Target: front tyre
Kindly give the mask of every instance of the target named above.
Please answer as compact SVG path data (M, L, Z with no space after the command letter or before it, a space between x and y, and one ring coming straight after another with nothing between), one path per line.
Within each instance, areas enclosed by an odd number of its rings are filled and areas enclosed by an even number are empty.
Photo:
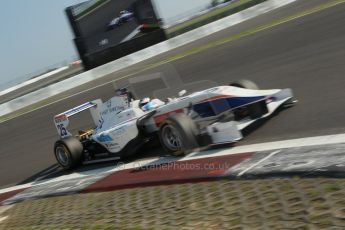
M186 115L181 113L182 114L176 114L170 117L164 121L159 130L159 139L162 146L168 153L174 156L179 156L184 155L190 152L199 147L197 139L198 130L194 122L191 118Z
M79 140L73 137L70 137L63 139L56 142L54 146L54 153L57 161L59 165L63 168L67 170L72 169L78 166L82 163L82 160L83 146Z
M228 85L231 86L242 88L256 90L260 89L259 88L256 83L253 82L253 81L242 79L243 80L239 80Z

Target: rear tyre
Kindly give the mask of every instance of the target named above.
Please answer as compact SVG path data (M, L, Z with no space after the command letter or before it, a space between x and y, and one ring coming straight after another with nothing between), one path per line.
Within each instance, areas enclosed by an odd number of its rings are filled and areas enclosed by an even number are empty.
M232 86L242 88L249 89L258 90L259 88L256 83L255 83L252 81L243 79L238 81L237 81L230 84L230 86Z
M83 146L79 140L73 137L70 137L63 139L56 142L54 146L54 153L57 161L59 165L63 168L67 170L72 169L78 166L82 163L82 160Z
M174 156L179 156L187 154L199 147L197 140L198 129L196 125L192 119L186 115L181 113L182 114L176 114L170 117L164 121L160 128L159 133L159 139L162 146L168 153Z

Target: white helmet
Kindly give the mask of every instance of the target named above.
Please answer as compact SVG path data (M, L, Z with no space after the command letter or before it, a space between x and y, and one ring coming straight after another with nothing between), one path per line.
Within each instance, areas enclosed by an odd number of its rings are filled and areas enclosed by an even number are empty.
M147 97L148 98L145 98L141 99L139 103L139 107L141 108L151 101L151 99Z

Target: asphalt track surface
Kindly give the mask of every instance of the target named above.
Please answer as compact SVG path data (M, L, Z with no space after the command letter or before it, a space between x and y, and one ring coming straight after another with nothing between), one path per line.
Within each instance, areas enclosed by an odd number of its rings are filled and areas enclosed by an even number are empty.
M248 135L240 144L246 144L339 133L345 133L345 112L343 108L345 97L345 64L345 18L343 13L345 9L345 4L340 4L334 7L300 18L217 47L200 52L175 61L171 63L185 82L208 79L224 84L241 78L250 79L257 82L261 88L280 88L289 87L293 89L299 102L296 106L282 112ZM57 136L52 120L54 115L89 100L96 98L109 99L114 91L111 83L78 95L0 124L1 145L0 154L0 187L4 187L33 179L57 171L53 154L53 145ZM264 23L305 10L315 5L328 1L299 1L291 5L264 15L171 52L149 60L95 82L80 87L68 93L77 92L98 85L110 79L118 78L164 58L190 48L213 41ZM86 116L82 116L73 121L76 126L80 126L86 122ZM147 71L146 73L156 73L160 68ZM158 148L155 153L161 153ZM80 170L87 170L87 166ZM104 165L90 166L99 167Z

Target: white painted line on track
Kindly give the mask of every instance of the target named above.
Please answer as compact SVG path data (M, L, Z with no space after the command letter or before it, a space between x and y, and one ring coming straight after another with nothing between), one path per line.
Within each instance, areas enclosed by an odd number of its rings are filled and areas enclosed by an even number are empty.
M76 172L58 177L50 179L46 179L41 181L36 181L29 183L0 190L0 194L17 190L21 189L28 188L35 186L42 185L50 183L56 183L69 180L76 179L80 178L81 181L83 178L87 178L94 175L100 175L104 174L104 176L106 176L115 172L127 169L131 169L144 166L145 165L151 164L156 161L160 159L158 158L154 158L154 159L138 161L139 162L132 162L127 164L121 163L121 162L108 167L97 169L86 171Z
M7 205L9 206L0 206L0 215L14 206L10 205Z
M25 189L31 187L33 183L26 183L28 184L19 185L7 188L2 189L0 190L0 194L1 194L14 191L16 190Z
M276 150L278 151L275 151L270 154L264 158L257 162L253 164L249 167L239 173L238 173L237 177L239 177L246 173L247 172L260 164L273 156L282 151L280 150Z
M6 216L4 217L0 217L0 223L7 219L9 217Z
M345 143L345 134L337 134L333 135L321 136L293 139L281 141L271 142L239 146L233 148L218 150L211 150L197 153L193 153L182 159L184 160L195 159L209 157L228 155L243 153L254 152L269 151L289 148L302 147L314 146L321 145L327 145Z
M140 34L140 27L142 26L138 26L135 30L132 31L134 32L132 32L119 43L125 42L131 39L137 35L139 32Z
M0 206L0 215L2 214L13 207L13 205L9 205L5 206ZM7 219L9 217L7 216L0 216L0 223Z
M167 163L177 161L181 161L199 159L210 157L214 157L244 153L279 150L281 149L299 147L304 147L322 145L327 145L345 143L345 134L338 134L334 135L329 135L325 136L311 137L264 143L241 146L232 148L211 150L192 153L187 156L180 158L172 157L154 158L137 161L126 164L120 162L116 163L112 166L88 171L76 172L51 179L29 183L0 190L0 194L20 189L27 188L38 185L43 185L48 183L59 182L74 179L81 179L93 176L94 175L102 175L106 176L118 171L142 167L146 165Z

